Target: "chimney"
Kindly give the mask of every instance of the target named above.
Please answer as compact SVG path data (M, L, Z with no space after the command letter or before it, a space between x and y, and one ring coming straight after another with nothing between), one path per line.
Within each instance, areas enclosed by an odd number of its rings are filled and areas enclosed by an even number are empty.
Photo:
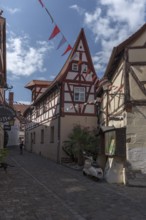
M9 92L9 103L10 107L13 107L14 97L14 93L13 92Z

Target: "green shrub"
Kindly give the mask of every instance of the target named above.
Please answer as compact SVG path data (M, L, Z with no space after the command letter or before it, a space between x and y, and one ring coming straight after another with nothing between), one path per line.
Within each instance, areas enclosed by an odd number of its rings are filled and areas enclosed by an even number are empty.
M68 140L64 141L63 148L63 149L66 153L73 161L77 161L79 165L83 165L83 161L84 161L83 157L83 153L84 151L93 156L94 159L96 159L98 153L98 149L99 141L97 136L96 135L96 130L89 131L89 127L82 127L79 125L75 125L72 131L68 136Z

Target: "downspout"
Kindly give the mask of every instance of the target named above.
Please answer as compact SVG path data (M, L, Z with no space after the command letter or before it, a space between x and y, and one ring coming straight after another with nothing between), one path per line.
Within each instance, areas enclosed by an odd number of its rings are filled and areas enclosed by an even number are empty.
M62 95L61 97L62 91L61 93L62 89L61 91L61 85L58 84L57 87L58 87L60 99L59 108L58 123L58 131L57 138L58 136L57 147L57 163L61 163L60 158L60 144L61 146L60 139L61 125L61 104L62 98L61 100Z

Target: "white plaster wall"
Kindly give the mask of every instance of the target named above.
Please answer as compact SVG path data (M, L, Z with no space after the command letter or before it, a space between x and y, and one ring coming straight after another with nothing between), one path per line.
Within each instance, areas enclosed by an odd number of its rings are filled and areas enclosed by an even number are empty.
M66 75L66 79L68 79L73 80L76 76L78 73L79 72L68 72L67 77ZM64 88L67 89L67 87Z
M30 130L27 130L26 133L26 146L25 146L27 150L31 150L31 146L32 148L32 152L34 152L52 160L57 161L57 156L58 138L58 121L57 119L52 121L44 123L44 124ZM54 143L51 143L50 140L51 140L50 135L50 130L51 126L54 126ZM45 130L44 131L44 143L42 143L40 142L41 138L41 129ZM35 143L32 144L31 141L31 134L32 132L32 137L34 132L35 132Z
M127 113L127 137L125 138L129 139L129 140L126 147L127 147L127 159L130 163L131 164L133 169L137 170L141 170L144 173L146 173L146 107L144 106L140 106L138 107L133 108L133 109L132 113Z
M20 125L18 121L15 121L14 126L11 126L11 130L9 131L7 131L9 137L7 146L14 146L19 145L19 139Z
M86 53L82 53L82 61L86 62L87 60Z
M64 95L64 101L71 101L71 97L70 94L65 92Z
M143 34L140 35L142 36L139 36L139 38L131 44L128 46L134 46L132 47L137 46L143 46L145 44L146 40L146 32L145 30Z

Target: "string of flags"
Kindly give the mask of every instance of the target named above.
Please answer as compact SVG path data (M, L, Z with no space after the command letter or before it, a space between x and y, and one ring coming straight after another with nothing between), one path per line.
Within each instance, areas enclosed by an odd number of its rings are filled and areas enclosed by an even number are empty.
M62 47L65 43L68 43L68 44L65 50L62 54L62 56L63 56L72 49L71 45L69 44L67 40L63 33L61 31L57 24L55 22L53 18L53 17L49 11L46 7L42 0L38 0L40 4L45 10L49 16L51 20L51 21L54 25L54 28L49 38L48 39L48 40L52 40L54 38L59 34L63 35L62 36L62 37L57 47L57 50Z
M49 11L46 7L42 0L38 0L41 6L45 9L51 20L51 21L54 25L54 29L53 29L51 34L49 38L48 39L48 40L52 40L54 38L59 34L63 35L62 36L60 41L56 49L58 50L59 49L66 43L68 44L65 50L62 54L61 56L63 56L71 50L72 50L72 46L70 44L67 40L63 33L61 31L57 24L55 22L53 18L53 17ZM93 73L88 67L85 77L85 80L87 76L89 77L93 77L94 84L95 84L100 80L96 77L98 76L93 75ZM70 57L70 62L77 57L78 57L78 54L76 53L75 52L71 58ZM78 65L81 65L82 63L82 62L80 59L78 62ZM84 70L84 68L83 66L81 73L82 74Z

